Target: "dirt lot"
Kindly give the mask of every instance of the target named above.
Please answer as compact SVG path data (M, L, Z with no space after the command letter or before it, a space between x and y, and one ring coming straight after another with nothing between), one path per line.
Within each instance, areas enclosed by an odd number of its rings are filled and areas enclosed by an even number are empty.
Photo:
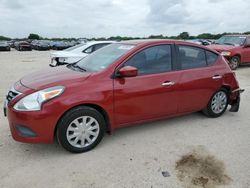
M236 113L226 112L224 116L216 119L210 119L199 113L192 114L185 116L118 130L112 136L106 135L100 145L92 151L82 154L70 154L56 144L48 145L32 145L15 142L11 137L7 120L1 112L0 119L0 188L44 187L60 188L65 187L104 187L113 188L124 187L128 188L137 187L149 188L153 187L176 188L186 187L191 188L213 188L217 187L238 188L250 188L250 182L250 110L250 66L237 69L237 74L241 87L247 89L242 96L240 112ZM10 52L0 52L0 106L2 106L6 92L12 84L26 74L43 68L47 68L49 63L49 52L21 52L14 51Z

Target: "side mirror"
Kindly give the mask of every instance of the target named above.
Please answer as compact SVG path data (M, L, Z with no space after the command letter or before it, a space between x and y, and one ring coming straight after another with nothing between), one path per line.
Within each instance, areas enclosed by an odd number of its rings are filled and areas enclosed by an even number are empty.
M124 66L126 67L122 67L117 73L117 76L120 77L136 77L138 74L138 69L136 67L130 66Z
M245 48L249 48L250 47L250 43L246 43L244 46Z

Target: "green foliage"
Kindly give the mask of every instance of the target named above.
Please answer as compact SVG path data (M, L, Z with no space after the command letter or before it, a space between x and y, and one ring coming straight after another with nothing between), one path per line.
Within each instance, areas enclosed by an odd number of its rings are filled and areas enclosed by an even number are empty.
M11 38L3 36L0 36L0 42L2 40L7 41L11 40Z
M184 39L185 40L190 39L190 36L188 32L184 32L180 33L177 37L179 39Z
M41 37L37 34L31 33L30 35L29 33L28 39L35 40L39 40Z

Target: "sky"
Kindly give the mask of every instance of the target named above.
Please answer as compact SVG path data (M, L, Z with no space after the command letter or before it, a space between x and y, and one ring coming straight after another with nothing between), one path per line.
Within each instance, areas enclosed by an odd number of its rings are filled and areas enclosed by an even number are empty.
M136 37L146 37L150 35L157 35L162 34L168 36L177 35L185 30L192 35L203 33L242 32L250 31L250 0L154 0L61 0L0 0L0 35L17 38L27 37L31 33L36 33L43 37L84 37L88 38L95 37L125 36Z

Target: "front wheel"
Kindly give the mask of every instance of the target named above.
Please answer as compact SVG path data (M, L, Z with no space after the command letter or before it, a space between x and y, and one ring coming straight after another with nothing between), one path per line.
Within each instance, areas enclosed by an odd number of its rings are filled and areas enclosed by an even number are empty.
M228 106L228 94L226 90L224 89L220 89L222 90L217 91L212 97L209 102L207 106L203 111L207 116L215 118L221 116L226 110Z
M65 114L61 120L58 125L57 132L57 138L60 144L67 150L74 153L80 153L88 151L92 149L99 144L103 137L105 132L105 121L101 113L94 109L90 107L81 106L71 110Z
M233 70L235 70L239 67L240 63L240 57L236 56L233 56L230 61L229 64L230 68Z

